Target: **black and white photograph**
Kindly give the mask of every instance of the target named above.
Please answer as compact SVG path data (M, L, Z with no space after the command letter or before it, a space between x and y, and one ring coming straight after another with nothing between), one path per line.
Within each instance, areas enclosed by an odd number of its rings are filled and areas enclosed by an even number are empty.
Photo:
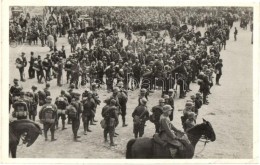
M8 153L9 159L20 158L93 159L248 159L254 159L254 102L253 47L260 44L255 42L254 37L254 22L254 6L187 6L104 6L67 6L64 2L63 6L48 5L44 6L16 5L9 6L8 32L9 50L5 56L9 59L8 68L2 69L2 77L8 75L9 88L2 86L9 94L9 104L1 111L6 111L9 116L4 116L8 125Z

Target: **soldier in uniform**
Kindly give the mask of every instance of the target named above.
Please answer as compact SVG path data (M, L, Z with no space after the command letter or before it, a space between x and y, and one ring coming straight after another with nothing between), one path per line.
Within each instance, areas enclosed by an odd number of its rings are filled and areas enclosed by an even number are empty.
M71 57L72 59L71 54L67 60L66 59L65 66L65 71L67 72L66 75L67 79L67 83L68 85L71 75L71 71L72 73L71 68L72 70Z
M118 124L117 108L119 108L115 106L116 104L116 100L112 99L111 99L109 103L107 103L107 105L103 107L102 112L102 116L104 119L105 120L104 135L105 142L107 142L107 134L109 134L110 140L110 146L116 146L113 139L115 132L115 127L117 122Z
M149 119L149 113L147 109L147 105L146 107L147 100L144 98L142 98L140 103L142 104L138 106L137 106L134 111L133 110L132 116L134 120L133 132L136 139L137 137L138 139L138 134L140 138L141 137L142 137L144 133L145 122Z
M27 61L25 55L24 57L25 53L23 52L22 51L21 58L17 58L16 61L18 70L19 68L20 77L20 81L25 82L24 75L24 69L27 65Z
M168 91L169 95L169 98L168 103L172 108L171 114L169 115L170 121L173 121L174 115L174 90L173 89L169 89L169 93Z
M29 119L33 119L31 120L35 121L35 118L37 114L37 106L39 101L39 97L37 91L36 93L37 87L33 85L32 88L32 97L31 108L30 106L31 110L29 113Z
M30 64L28 72L29 76L29 79L31 79L35 78L35 70L33 68L34 60L35 62L34 52L31 52L31 57L29 62Z
M222 70L223 64L222 65L223 60L221 59L219 59L219 63L218 61L215 65L216 80L216 85L220 86L221 84L220 85L219 80L222 74Z
M69 104L66 96L65 95L65 91L63 90L61 90L61 95L56 98L55 105L56 105L58 110L57 115L56 128L58 129L59 122L59 118L61 118L62 122L62 130L67 129L65 126L66 114L65 115L66 108L68 105Z
M12 85L9 92L11 95L12 99L12 103L13 103L17 100L20 95L20 91L21 92L23 88L18 84L18 79L14 79L13 81L14 83L13 87Z
M54 138L55 128L55 123L57 119L57 109L56 105L51 103L52 99L49 95L46 99L46 104L44 104L39 113L39 117L42 123L43 123L44 131L45 141L47 141L48 140L47 133L50 128L51 136L51 141L55 141L58 140Z
M58 86L62 86L61 82L62 76L63 64L62 60L63 60L61 56L59 59L58 65L58 69L57 72L58 70L57 75L57 84Z
M147 90L143 88L140 90L140 95L138 99L138 105L141 105L141 101L144 97L148 102Z
M112 62L110 63L110 67L109 65L105 70L106 78L106 83L108 92L111 92L109 91L113 90L113 80L115 75L115 71L114 64L116 63Z
M96 104L93 98L92 93L91 91L88 91L87 96L87 98L83 98L82 103L83 103L83 107L82 118L84 129L84 134L87 135L87 132L91 132L90 128L89 130L89 125L93 118L95 111L94 113L96 105Z
M82 112L82 105L80 101L79 102L80 94L81 93L76 93L75 92L74 97L72 100L71 104L76 110L76 116L75 118L71 118L72 122L72 129L74 137L74 141L77 142L81 142L77 139L81 137L77 135L78 130L80 125L80 115ZM71 107L66 107L69 108Z
M133 68L133 74L134 80L137 86L138 89L139 87L141 75L141 65L138 59L137 59L135 63L132 68Z
M154 123L155 127L155 132L158 133L159 133L159 128L160 124L159 122L161 114L163 113L164 99L159 99L159 105L157 105L153 107L152 106L151 112L153 113L152 116L152 122Z
M119 89L118 95L116 96L118 96L118 100L120 105L121 110L122 122L123 122L122 127L124 127L129 126L126 123L125 119L127 106L128 97L127 92L123 87L125 85L121 82L120 81L117 85Z
M42 79L43 78L45 78L45 82L46 82L46 78L44 76L43 67L41 57L39 54L38 57L37 62L38 62L37 66L38 70L37 71L37 79L39 84L43 84Z

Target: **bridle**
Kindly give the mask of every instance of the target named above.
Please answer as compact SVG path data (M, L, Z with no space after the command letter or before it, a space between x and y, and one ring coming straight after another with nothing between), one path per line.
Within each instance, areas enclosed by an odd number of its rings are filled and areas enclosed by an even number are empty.
M202 137L199 138L199 142L203 142L204 144L203 148L201 148L203 149L194 155L196 156L203 152L205 148L207 143L211 142L211 140L209 140L209 138L205 135L205 131L204 129ZM197 137L191 134L186 132L186 134L187 134L190 139L191 137L191 140L193 140L197 139ZM204 135L206 136L203 136Z

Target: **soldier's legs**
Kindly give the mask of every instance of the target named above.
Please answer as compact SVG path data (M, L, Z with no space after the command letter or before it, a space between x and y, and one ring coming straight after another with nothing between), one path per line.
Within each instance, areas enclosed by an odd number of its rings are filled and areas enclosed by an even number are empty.
M107 137L108 131L109 133L108 128L105 128L103 132L104 136L104 141L107 142L108 141Z
M47 138L47 133L50 127L49 126L47 123L44 123L43 126L44 131L45 141L47 141L48 137Z
M115 144L113 139L114 137L115 132L115 128L113 127L109 127L109 132L110 142L110 146L114 146L117 144Z
M24 73L24 68L20 68L19 70L20 76L20 81L24 81L23 75Z
M124 106L121 105L121 109L122 114L120 115L122 115L122 119L123 125L121 126L126 127L127 126L126 121L125 123L126 109L126 105L122 105Z
M51 124L50 125L51 139L51 141L55 141L57 139L54 138L55 128L55 123Z
M139 137L142 137L144 133L144 129L145 123L141 123L139 127L139 132L138 130L139 134Z
M135 138L138 138L139 126L138 124L134 124L133 131Z
M57 85L60 86L61 86L61 80L62 74L58 73L57 80Z

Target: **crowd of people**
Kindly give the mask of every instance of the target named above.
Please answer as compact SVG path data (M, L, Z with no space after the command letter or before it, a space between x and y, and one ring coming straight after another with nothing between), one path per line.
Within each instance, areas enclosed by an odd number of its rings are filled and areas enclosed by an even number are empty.
M84 133L91 132L90 125L95 125L95 117L101 102L98 88L106 83L107 92L112 92L111 96L103 101L107 104L102 109L102 118L101 125L104 130L104 140L108 141L107 135L109 134L110 145L115 147L114 137L119 136L116 131L119 124L119 118L121 114L123 127L127 127L126 117L128 94L132 90L140 89L140 95L138 99L138 105L132 113L133 121L133 133L135 138L143 137L147 119L154 123L156 133L166 132L170 138L161 138L166 141L174 139L178 140L177 136L171 131L183 132L173 126L174 112L175 108L174 103L179 90L179 98L184 99L187 93L192 91L189 83L196 83L200 86L199 90L187 100L183 112L182 121L184 132L196 125L196 119L202 105L210 104L207 99L211 94L210 90L214 84L220 86L220 80L222 73L223 61L220 57L221 51L226 48L226 42L230 37L230 27L226 15L230 11L209 13L202 8L201 13L194 18L195 14L199 9L193 12L192 8L171 10L171 8L128 8L123 10L119 8L110 13L111 30L100 30L96 33L89 34L85 31L79 34L75 32L85 26L76 26L76 22L72 23L66 31L62 31L60 37L65 36L68 29L68 42L71 46L71 52L65 52L65 45L58 51L56 46L57 38L57 30L52 30L52 23L46 29L49 37L53 33L53 43L50 50L44 59L40 55L36 58L31 51L28 73L30 79L37 77L38 83L46 83L46 87L38 90L36 85L32 85L32 91L27 92L18 84L19 80L14 78L14 84L10 89L10 110L13 106L13 117L20 119L28 119L35 120L38 113L44 128L45 141L49 140L46 132L50 129L52 142L56 140L54 133L59 124L60 117L62 122L62 130L66 129L66 118L72 126L74 141L79 141L78 131L81 118L83 123ZM164 36L148 36L144 39L140 36L136 36L136 40L129 36L133 35L133 31L147 30L148 27L151 31L168 31L163 24L168 24L178 30L171 37L166 32ZM146 106L156 86L162 86L162 97L154 107L149 111ZM23 52L20 57L16 59L16 66L20 73L20 81L25 81L24 70L28 64ZM54 99L51 94L49 81L57 78L57 84L61 89L60 96ZM194 25L204 27L205 22L209 23L203 36L194 30ZM63 87L63 71L66 71L66 80L70 87L67 91ZM124 40L119 38L119 33L124 33L128 42L124 45ZM163 86L156 83L158 79L163 80ZM191 29L182 23L191 24ZM166 41L165 37L170 37L170 42ZM193 16L188 17L191 12ZM216 80L213 79L215 73ZM81 46L77 47L80 42Z

